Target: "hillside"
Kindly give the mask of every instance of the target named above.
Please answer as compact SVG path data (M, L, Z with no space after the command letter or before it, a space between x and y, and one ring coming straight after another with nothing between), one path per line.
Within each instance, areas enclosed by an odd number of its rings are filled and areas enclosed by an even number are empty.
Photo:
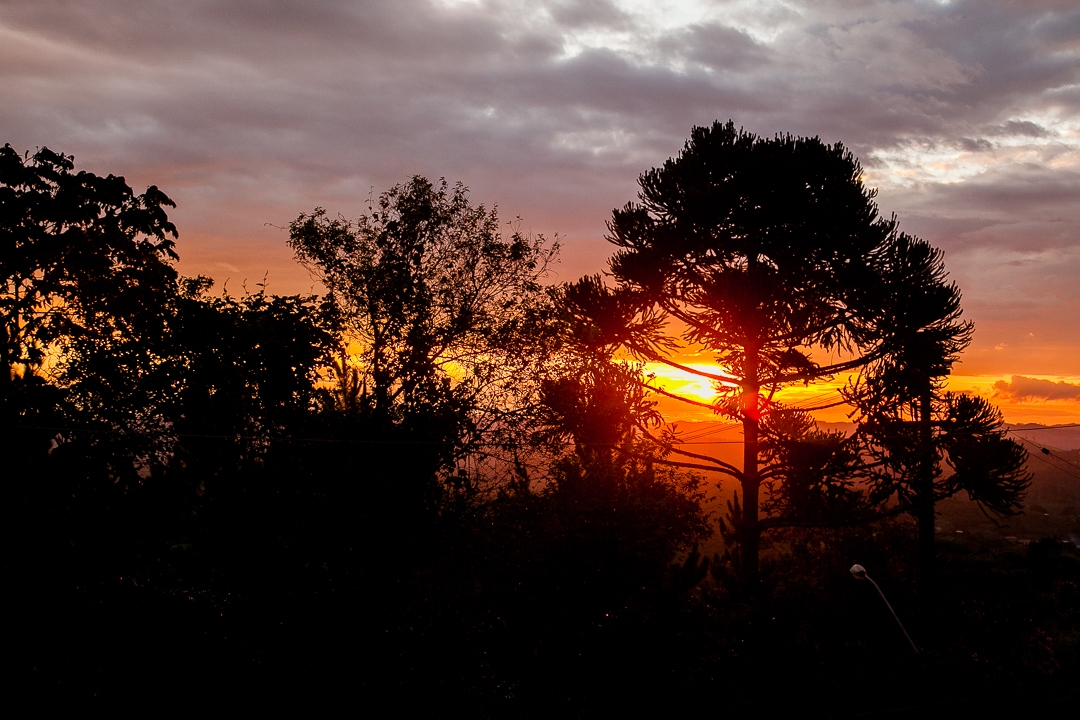
M1029 469L1033 475L1032 485L1027 494L1023 514L1002 520L989 518L963 493L939 504L939 532L948 535L966 535L975 540L1008 539L1023 542L1051 537L1072 541L1080 547L1080 427L1059 428L1036 425L1017 425L1010 428L1029 451ZM677 435L685 441L681 447L692 452L709 455L739 467L742 463L741 428L728 422L707 421L677 423ZM716 473L708 473L709 509L718 517L738 486L735 482ZM850 423L819 423L822 429L850 432L855 426ZM1050 451L1049 456L1041 451L1044 446Z

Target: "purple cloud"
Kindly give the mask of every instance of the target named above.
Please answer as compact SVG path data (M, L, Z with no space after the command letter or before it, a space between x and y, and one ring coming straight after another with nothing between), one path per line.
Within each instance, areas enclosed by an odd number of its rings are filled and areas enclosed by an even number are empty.
M1072 2L825 0L646 3L635 0L192 0L10 0L0 4L0 137L21 151L44 145L76 155L79 168L124 174L134 186L158 184L176 199L183 271L219 274L223 263L254 279L268 269L274 290L307 290L311 280L290 261L279 226L317 205L355 216L368 196L416 173L465 181L479 202L498 203L507 219L521 215L528 230L566 235L564 277L599 270L609 251L602 238L610 211L634 196L636 175L678 152L693 125L728 119L764 136L783 131L843 141L861 157L884 213L898 212L904 227L943 247L977 329L973 352L1008 342L994 363L1020 362L1032 353L1009 335L1012 327L1036 328L1041 341L1062 348L1080 336L1080 289L1066 278L1080 276L1080 9ZM999 372L1080 374L1079 359L1064 368L999 367Z
M1080 401L1080 386L1062 381L1057 382L1013 375L1010 382L998 381L994 384L995 397L1015 402L1021 402L1033 400L1065 400Z

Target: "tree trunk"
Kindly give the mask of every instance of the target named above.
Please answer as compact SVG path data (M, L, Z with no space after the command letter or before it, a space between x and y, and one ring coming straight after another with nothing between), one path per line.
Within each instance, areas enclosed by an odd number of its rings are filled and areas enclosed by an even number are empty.
M744 381L741 398L744 436L743 476L741 482L743 493L743 514L740 526L741 557L740 561L742 580L748 588L756 588L759 580L759 554L761 529L758 515L760 479L759 475L758 438L760 407L759 409L758 361L756 350L747 347L744 371Z
M916 516L918 528L918 563L924 591L928 592L932 590L936 574L935 541L934 463L935 458L932 433L932 391L928 385L920 399L919 436L919 450L921 457L917 482L917 507Z

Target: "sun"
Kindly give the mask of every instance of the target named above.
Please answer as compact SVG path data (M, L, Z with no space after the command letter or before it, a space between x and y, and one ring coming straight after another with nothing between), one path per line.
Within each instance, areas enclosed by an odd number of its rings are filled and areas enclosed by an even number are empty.
M644 369L646 376L653 376L650 381L651 385L699 402L711 403L715 401L717 392L710 380L680 369L659 363L646 363ZM715 365L687 363L687 367L715 374L718 369Z
M798 385L785 388L777 392L772 400L785 406L809 410L817 420L827 422L849 422L850 406L836 404L842 400L840 390L851 380L847 375L804 386ZM644 370L650 385L693 401L710 405L716 402L717 392L712 381L687 371L660 363L645 363ZM715 419L716 414L707 408L684 403L657 394L658 408L668 421L698 421ZM727 370L714 364L687 362L685 367L713 374L724 374Z

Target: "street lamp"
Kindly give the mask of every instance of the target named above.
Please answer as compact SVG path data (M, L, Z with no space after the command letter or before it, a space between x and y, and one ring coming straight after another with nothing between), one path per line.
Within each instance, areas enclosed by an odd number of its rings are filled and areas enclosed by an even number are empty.
M873 585L892 614L916 654L918 654L919 650L904 627L882 591L875 581L869 577L865 568L859 564L855 564L850 569L851 574L858 580L867 580Z

